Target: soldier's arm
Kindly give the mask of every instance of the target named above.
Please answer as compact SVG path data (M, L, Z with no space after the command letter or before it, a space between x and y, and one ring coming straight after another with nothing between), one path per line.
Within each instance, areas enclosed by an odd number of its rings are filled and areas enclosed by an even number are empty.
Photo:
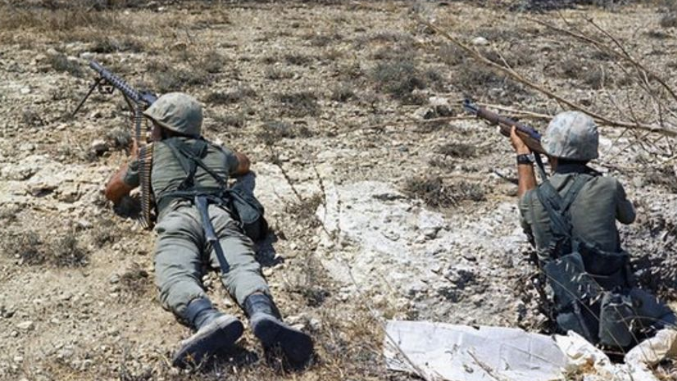
M138 167L138 161L134 159L131 163L122 165L107 183L105 191L105 197L116 205L135 188L139 186Z
M521 198L527 191L536 188L537 184L533 167L533 164L529 163L530 164L518 164L518 187L517 196ZM517 154L518 155L529 154L532 152L516 132L516 128L512 127L510 139L513 146Z
M624 189L620 182L615 182L617 183L616 192L616 217L618 221L624 224L630 224L634 222L636 217L635 209L632 203L628 200Z

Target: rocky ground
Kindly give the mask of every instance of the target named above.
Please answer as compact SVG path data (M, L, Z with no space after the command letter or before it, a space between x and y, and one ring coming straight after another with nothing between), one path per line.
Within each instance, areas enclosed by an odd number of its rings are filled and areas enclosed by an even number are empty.
M568 26L610 40L585 21L590 18L674 87L677 22L670 4L594 6L578 5L536 14L527 2L316 2L108 2L112 7L67 6L57 1L6 2L0 13L0 185L1 254L0 259L0 380L135 380L250 379L355 380L400 378L386 371L381 357L382 319L420 319L463 324L513 326L536 330L548 329L539 310L529 246L518 224L514 185L498 176L514 177L514 158L507 140L481 122L465 117L459 103L465 97L542 114L555 114L561 106L522 85L494 74L415 20L420 14L499 63L504 61L519 72L578 103L615 118L628 118L628 104L639 119L655 111L632 70L597 49L538 24L534 19ZM259 247L260 260L285 317L314 335L318 357L304 370L291 371L274 359L267 359L249 333L229 359L187 373L171 369L168 361L179 340L191 334L156 302L153 280L153 235L106 203L101 192L110 174L126 159L130 135L129 116L120 95L94 94L77 117L69 116L94 78L86 63L94 58L134 85L162 93L179 90L194 94L205 106L205 135L253 157L257 194L265 207L274 232ZM671 139L605 126L598 169L621 179L638 209L638 222L621 230L628 250L634 254L637 274L644 285L672 301L677 287L674 243L677 236L677 184ZM211 273L203 282L223 310L243 317ZM547 123L516 112L542 131ZM663 113L677 112L673 102ZM672 369L660 370L668 378Z

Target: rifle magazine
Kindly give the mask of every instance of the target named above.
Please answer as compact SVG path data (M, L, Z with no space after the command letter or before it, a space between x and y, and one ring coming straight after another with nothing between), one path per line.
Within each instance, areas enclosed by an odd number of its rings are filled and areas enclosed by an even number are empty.
M153 212L154 208L154 202L151 189L151 174L152 170L153 148L152 143L139 148L139 171L141 194L141 213L140 222L145 229L152 229L154 224L154 216Z

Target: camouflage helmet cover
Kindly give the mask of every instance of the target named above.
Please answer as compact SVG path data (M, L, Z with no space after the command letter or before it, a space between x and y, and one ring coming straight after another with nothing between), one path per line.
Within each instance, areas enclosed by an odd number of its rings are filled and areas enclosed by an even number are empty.
M557 114L549 124L545 134L542 139L542 145L546 153L551 156L564 159L580 161L589 161L598 158L598 154L599 136L596 124L592 118L583 113L575 111L568 111Z
M201 129L203 118L201 105L196 99L184 93L168 93L158 98L143 114L163 127L175 132L192 137L199 137L201 134Z

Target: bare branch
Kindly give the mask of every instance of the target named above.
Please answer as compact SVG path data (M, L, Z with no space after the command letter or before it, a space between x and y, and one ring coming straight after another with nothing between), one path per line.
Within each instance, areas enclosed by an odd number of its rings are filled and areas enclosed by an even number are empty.
M595 119L598 123L603 125L641 130L659 133L671 136L677 136L677 126L670 125L665 127L658 126L658 125L642 123L638 121L634 123L616 120L611 119L573 102L551 91L540 85L528 80L514 70L496 63L483 56L480 52L468 46L433 24L417 16L420 22L427 26L463 50L472 58L524 85L539 92L552 99L573 109L584 113Z

